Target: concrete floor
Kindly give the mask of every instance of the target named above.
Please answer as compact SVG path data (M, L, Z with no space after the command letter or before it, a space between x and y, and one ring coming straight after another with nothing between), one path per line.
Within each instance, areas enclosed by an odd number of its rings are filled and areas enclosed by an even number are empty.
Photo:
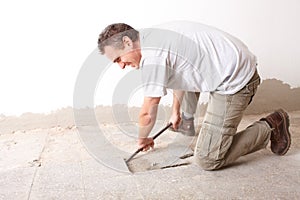
M280 157L271 153L268 148L239 159L231 166L221 170L211 172L202 170L192 162L190 158L186 158L191 164L163 169L150 170L144 169L132 174L119 172L102 164L89 154L81 141L76 128L64 129L57 127L49 129L38 129L29 131L0 135L0 199L133 199L300 199L300 112L292 112L290 117L291 119L292 145L287 155ZM134 161L160 158L163 154L158 150L138 156ZM241 125L244 126L260 116L248 116ZM163 141L168 134L160 138L157 145L161 149L165 148ZM134 145L123 143L130 153L135 149ZM174 145L177 140L173 139ZM153 160L149 163L153 165Z

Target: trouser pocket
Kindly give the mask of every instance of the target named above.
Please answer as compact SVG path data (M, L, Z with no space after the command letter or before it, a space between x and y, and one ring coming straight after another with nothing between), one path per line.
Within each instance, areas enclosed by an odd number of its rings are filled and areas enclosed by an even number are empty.
M204 157L208 156L210 147L211 145L212 134L210 133L209 133L208 129L209 127L207 125L203 124L199 136L197 143L197 147L196 150L198 155L203 158Z
M246 85L245 87L235 94L233 95L237 96L244 97L249 99L247 105L248 105L252 102L253 98L257 91L257 89L260 84L261 80L260 81L260 77L257 72L257 70L251 79Z
M203 124L203 125L198 139L196 151L197 149L197 155L199 155L201 159L202 158L209 158L209 160L215 160L213 161L221 160L224 158L226 153L230 147L232 142L232 137L234 134L236 130L235 128L215 127L217 126L207 124Z

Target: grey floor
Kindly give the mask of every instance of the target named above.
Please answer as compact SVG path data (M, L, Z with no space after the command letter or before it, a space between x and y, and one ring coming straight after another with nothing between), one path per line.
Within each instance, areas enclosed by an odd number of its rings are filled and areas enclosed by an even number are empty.
M57 127L49 129L38 129L24 132L18 131L12 134L0 135L0 199L133 199L300 199L300 112L291 113L292 146L287 155L280 157L272 154L268 148L241 158L233 165L222 170L211 172L205 171L193 164L192 159L188 158L189 163L185 165L174 166L170 168L149 170L149 168L141 169L132 174L119 172L107 166L89 153L82 143L76 128L64 129ZM153 151L148 154L141 155L134 160L141 160L154 159L162 160L163 151ZM255 116L246 118L251 121ZM150 161L151 166L157 165ZM173 144L179 141L174 139ZM247 120L242 123L247 125Z

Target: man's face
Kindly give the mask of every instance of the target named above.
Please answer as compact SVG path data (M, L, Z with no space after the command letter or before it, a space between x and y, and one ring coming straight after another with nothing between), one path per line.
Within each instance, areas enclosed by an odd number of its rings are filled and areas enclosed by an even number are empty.
M138 69L141 58L141 53L140 49L136 48L135 49L133 45L127 45L125 44L123 49L118 49L114 47L110 46L108 46L104 47L105 53L105 54L109 59L115 63L119 63L118 64L123 70L126 66L130 66L136 69Z

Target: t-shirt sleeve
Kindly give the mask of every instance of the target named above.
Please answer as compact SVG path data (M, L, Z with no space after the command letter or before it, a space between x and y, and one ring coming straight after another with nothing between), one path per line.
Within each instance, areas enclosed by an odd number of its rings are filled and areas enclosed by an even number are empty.
M150 58L146 58L143 60L142 69L142 78L144 94L145 97L160 97L164 96L168 93L167 92L166 88L168 79L168 69L166 59L161 57L148 57Z

